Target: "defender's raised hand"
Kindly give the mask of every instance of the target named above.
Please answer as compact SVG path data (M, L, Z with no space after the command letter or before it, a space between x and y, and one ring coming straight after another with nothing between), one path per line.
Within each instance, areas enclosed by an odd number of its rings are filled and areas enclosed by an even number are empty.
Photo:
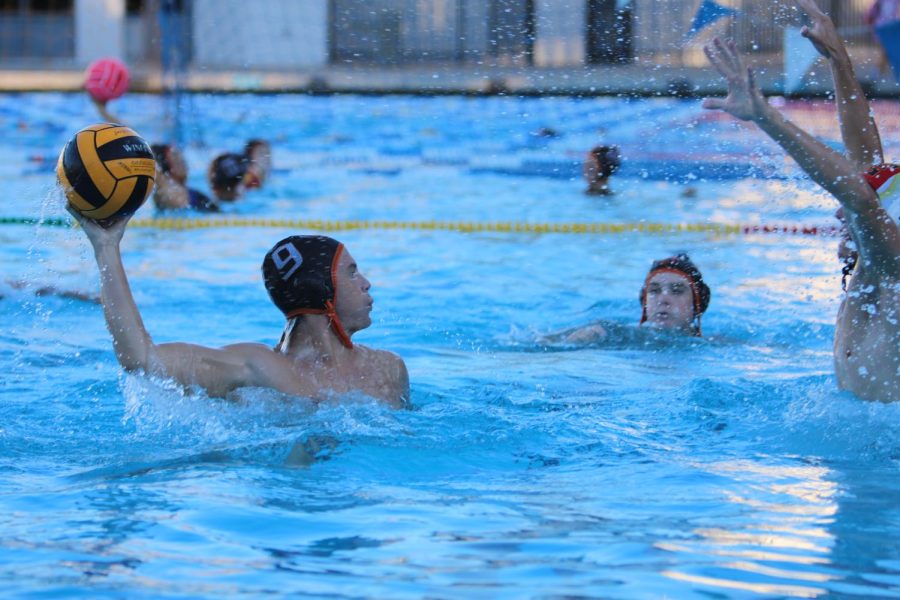
M808 14L811 20L811 26L804 26L801 30L801 34L809 40L820 54L826 58L830 59L846 52L843 44L831 19L821 11L814 0L797 0L797 6Z
M741 120L755 120L762 117L768 104L756 85L753 73L744 63L733 41L724 42L716 37L712 43L703 48L711 63L716 69L728 82L728 95L724 98L708 98L702 103L705 109L722 110Z

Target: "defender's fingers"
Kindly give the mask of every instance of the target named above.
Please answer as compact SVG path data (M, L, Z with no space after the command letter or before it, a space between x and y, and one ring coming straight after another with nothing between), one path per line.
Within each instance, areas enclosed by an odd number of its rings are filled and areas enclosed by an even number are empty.
M743 73L746 68L744 62L742 55L738 51L735 42L732 40L728 40L728 49L730 52L730 57L732 61L733 67L738 73Z
M727 43L721 39L717 37L713 40L714 46L718 54L724 62L732 63L732 58L730 49Z
M740 66L735 59L736 48L733 47L733 42L729 41L725 42L718 38L717 37L714 41L715 46L722 60L732 72L740 70Z
M798 5L806 12L811 16L825 16L814 0L797 0Z
M722 76L728 78L734 75L734 70L726 54L725 49L720 40L717 38L713 40L713 46L706 46L704 49L709 60Z
M704 46L704 51L706 55L710 62L713 66L722 76L727 78L729 74L724 67L722 62L714 48L708 46Z
M751 68L747 68L746 70L749 87L750 90L755 90L757 89L754 72Z

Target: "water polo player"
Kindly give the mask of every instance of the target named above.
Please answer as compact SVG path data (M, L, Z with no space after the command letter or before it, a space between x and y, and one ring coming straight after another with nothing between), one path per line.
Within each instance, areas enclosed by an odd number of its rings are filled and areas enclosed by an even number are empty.
M889 216L893 219L894 223L900 225L900 165L890 164L875 165L862 175L877 194L882 206ZM855 243L852 240L844 214L843 208L839 208L835 214L842 226L838 251L838 257L842 263L842 288L847 291L847 281L855 268L859 258Z
M709 306L711 292L701 273L686 253L680 253L653 262L640 291L639 297L642 311L639 323L653 329L691 336L701 337L701 318ZM614 338L623 340L632 336L619 325L607 322L592 324L546 337L545 342L584 343L601 342Z
M102 58L91 63L86 71L84 85L85 89L98 112L106 123L122 123L119 119L110 113L107 105L109 101L120 97L126 93L130 80L130 72L125 64L115 58Z
M898 225L885 209L870 177L862 176L860 166L867 161L881 162L880 141L861 89L853 74L849 57L830 20L811 0L802 0L797 3L812 17L813 27L804 30L817 49L829 58L833 74L842 133L849 157L838 153L792 123L768 103L756 85L752 71L746 67L734 44L717 39L705 49L710 61L728 83L728 96L723 99L706 99L704 108L722 110L741 120L752 121L787 152L815 182L832 194L840 202L841 214L858 258L836 318L833 354L838 385L865 399L888 401L900 400L900 243Z
M233 153L223 153L214 158L208 169L208 177L211 188L217 199L224 201L232 201L241 197L245 191L263 187L271 169L271 146L265 140L257 139L251 139L246 143L243 154Z
M215 157L209 166L207 174L210 186L216 198L221 201L234 201L241 197L245 190L245 177L248 172L248 160L245 155L234 153L224 153Z
M187 343L155 344L146 330L130 289L121 259L120 242L130 217L118 220L104 228L70 210L80 224L92 245L100 274L101 296L107 324L119 362L126 371L141 371L149 375L170 378L187 387L198 386L214 397L224 397L233 390L244 387L270 388L294 396L322 400L343 394L360 393L402 408L409 398L408 374L404 362L395 354L354 344L351 339L354 333L369 326L373 302L369 293L370 285L347 250L338 241L320 236L295 236L282 240L264 257L263 270L267 288L272 299L289 320L277 349L258 343L238 343L216 349Z
M157 165L157 175L154 188L153 199L155 207L160 210L192 209L203 212L218 212L220 208L216 202L203 193L187 186L188 166L180 150L171 144L158 143L151 146ZM108 123L120 123L122 122L107 110L105 101L101 102L91 95L92 100L102 118Z
M896 223L900 222L900 168L896 165L882 164L884 153L879 131L863 89L855 75L849 54L831 19L821 11L813 0L798 0L797 5L810 15L811 25L802 28L801 33L808 38L821 55L828 60L835 87L835 102L838 112L841 134L847 156L864 175L865 179L876 192L883 207ZM842 286L846 291L848 278L852 273L859 259L845 219L843 209L839 208L835 215L842 223L841 240L838 251L838 255L843 264Z
M156 185L153 198L155 206L160 210L189 209L205 212L218 212L220 209L217 203L201 192L187 186L188 166L180 150L171 144L155 144L151 147L158 167L157 172Z
M618 146L595 146L586 155L583 164L583 176L588 185L585 193L593 195L610 195L614 193L609 185L609 178L617 171L621 164L621 160Z
M263 187L267 179L271 169L271 157L272 153L270 144L266 141L261 139L251 139L246 143L244 151L244 156L247 162L247 167L243 182L245 189L255 189Z
M647 323L656 328L672 330L696 336L701 336L701 318L709 306L711 295L710 289L703 279L701 272L685 252L653 262L640 293L640 298L642 309L641 324Z

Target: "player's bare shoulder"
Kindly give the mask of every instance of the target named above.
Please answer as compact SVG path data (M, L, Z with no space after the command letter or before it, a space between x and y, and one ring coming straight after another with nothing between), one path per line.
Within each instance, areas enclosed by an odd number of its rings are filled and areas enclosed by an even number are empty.
M409 398L409 377L406 365L401 357L390 351L371 348L356 344L354 350L358 355L359 364L374 378L380 381L380 387L388 392L388 396L393 398L392 403L395 407L401 407L407 405Z
M358 364L362 363L367 368L378 371L392 378L398 378L407 371L404 361L395 353L385 350L376 349L357 344L354 347L354 351L357 355Z
M247 367L247 373L244 385L272 387L285 392L306 391L308 386L298 386L291 359L267 345L260 343L248 343L229 344L221 349L235 357Z
M274 348L265 344L253 342L231 344L223 347L222 350L234 354L243 358L249 362L254 363L259 361L268 362L272 360L277 360L282 361L286 360L285 356L275 351Z

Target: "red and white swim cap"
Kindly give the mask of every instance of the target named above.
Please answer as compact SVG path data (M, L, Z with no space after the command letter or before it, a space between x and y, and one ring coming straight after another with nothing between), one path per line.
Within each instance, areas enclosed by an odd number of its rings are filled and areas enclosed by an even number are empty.
M883 208L900 226L900 165L886 163L874 166L862 175L877 193Z

